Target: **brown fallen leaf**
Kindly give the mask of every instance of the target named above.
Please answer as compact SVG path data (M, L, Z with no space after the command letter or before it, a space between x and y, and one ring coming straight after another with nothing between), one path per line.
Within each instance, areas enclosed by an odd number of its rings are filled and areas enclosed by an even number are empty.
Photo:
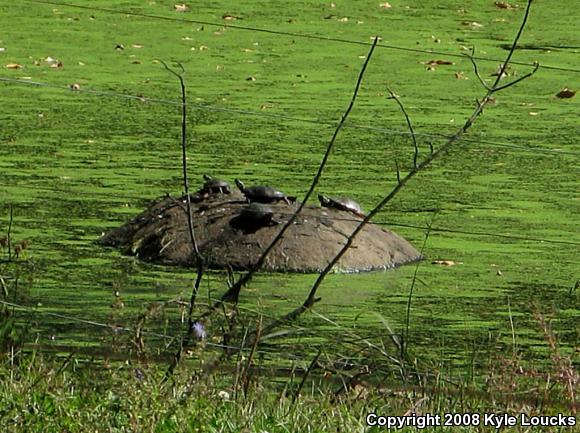
M392 5L390 3L387 2L379 4L379 7L383 9L388 9L392 7Z
M80 89L80 85L78 83L74 83L70 85L69 84L69 89L73 91L79 91Z
M222 17L222 19L227 20L239 20L244 19L240 16L232 15L228 14L224 14Z
M497 1L494 3L497 8L504 9L512 9L513 7L513 6L506 2L502 1Z
M465 76L463 72L455 72L455 74L454 74L456 79L465 79L465 80L469 79L469 78Z
M577 91L574 91L566 87L563 89L555 95L556 97L564 99L574 97Z
M246 81L256 81L256 78L252 76L250 76L246 78Z
M21 69L25 66L15 63L10 63L5 65L5 68L12 69Z
M143 45L137 44L132 44L132 48L134 48L139 49L144 47Z
M174 7L175 12L185 12L190 10L190 8L185 4L175 4Z
M444 60L430 60L430 61L423 63L426 64L428 66L447 65L454 65L454 63L450 61Z
M115 46L115 50L120 51L124 50L124 48L125 48L123 44L118 44Z
M51 63L50 66L52 68L61 68L63 67L63 63L61 61L57 61L59 62Z

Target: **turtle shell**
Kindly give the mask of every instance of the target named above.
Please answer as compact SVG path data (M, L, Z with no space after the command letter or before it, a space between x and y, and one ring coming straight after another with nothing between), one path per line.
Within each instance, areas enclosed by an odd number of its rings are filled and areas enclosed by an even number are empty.
M285 197L284 193L272 187L259 185L249 187L244 190L246 197L253 201L260 203L269 203L274 201L283 200Z
M273 216L273 210L269 207L259 203L251 203L245 207L241 210L239 215L242 219L251 221L262 222L267 222L271 220Z
M285 194L278 190L272 187L268 186L259 185L255 186L245 187L243 183L237 178L236 183L240 190L250 202L265 203L271 203L283 200L288 201L288 199Z
M228 194L231 192L230 185L225 181L221 179L212 177L208 175L204 175L203 191L207 192L220 193L224 193Z
M230 223L234 228L242 230L247 233L252 233L264 227L276 225L280 223L273 219L274 212L271 208L263 204L257 203L251 203L240 210L238 215L231 220Z
M339 197L327 197L319 194L319 199L322 206L325 207L334 208L339 210L348 211L360 216L365 216L359 204L355 201L349 198Z

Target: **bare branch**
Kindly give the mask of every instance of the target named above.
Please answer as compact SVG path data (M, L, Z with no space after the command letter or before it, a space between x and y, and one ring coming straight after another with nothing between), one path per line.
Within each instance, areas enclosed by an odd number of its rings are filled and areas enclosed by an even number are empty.
M245 368L242 375L243 381L243 388L244 396L247 396L250 382L250 370L253 359L257 348L261 333L262 320L262 316L259 316L256 332L256 337L253 342L251 350L247 360Z
M188 226L188 230L196 262L197 269L197 273L195 281L193 285L189 304L188 317L188 328L179 348L175 355L173 362L166 375L166 380L179 362L181 358L183 347L189 343L194 329L193 311L204 271L204 260L199 250L195 235L192 217L191 204L191 199L189 191L189 187L187 163L187 111L186 88L183 76L185 69L181 63L176 63L181 71L181 74L168 66L163 60L159 60L166 70L178 78L181 89L181 113L182 117L181 128L182 171L183 184L186 201L186 209Z
M502 65L494 83L492 86L493 90L497 88L500 81L507 69L509 63L514 53L520 38L526 25L533 0L528 0L526 8L522 22L515 37L512 45L505 60Z
M292 225L312 194L319 181L335 143L337 137L353 107L366 70L378 41L378 37L375 37L371 47L361 70L349 105L343 114L328 145L317 172L303 200L295 212L284 225L256 262L246 274L245 274L222 296L221 301L232 301L237 303L241 289L252 277L256 271L260 269L268 255L279 242L288 228Z
M407 183L426 168L436 159L446 154L453 146L456 142L460 140L472 125L482 112L484 107L489 101L493 93L497 91L499 80L498 78L493 86L488 90L482 100L477 104L476 108L470 117L465 121L464 125L439 148L433 152L413 169L393 187L391 191L375 206L360 223L351 234L342 248L319 275L303 304L289 313L265 327L263 333L267 333L280 324L297 318L304 312L311 308L314 303L320 300L316 295L318 289L326 277L351 246L359 232L404 188ZM526 11L522 23L502 68L504 71L510 60L527 21L532 0L528 0Z
M511 82L501 86L493 88L493 92L492 93L498 92L514 85L532 76L539 69L540 65L538 62L534 62L534 69L530 72L519 78Z
M480 82L483 87L489 92L492 88L488 85L480 74L478 70L478 66L475 59L475 45L472 49L472 50L470 55L466 55L470 60L472 64L474 69L474 73Z
M293 396L292 400L292 404L293 406L296 400L299 396L308 377L313 369L317 364L322 352L321 353L321 349L320 348L317 354L313 359L308 368L304 374L298 388Z
M7 233L7 238L8 258L8 262L12 261L12 246L11 233L13 222L13 208L12 204L10 204L9 209L9 221Z
M397 95L387 87L387 89L390 94L390 99L394 99L399 106L405 117L413 141L414 149L413 166L416 167L417 165L419 151L415 133L409 116L404 106Z
M401 354L401 358L404 358L406 350L408 346L409 337L410 321L410 313L413 294L414 289L416 284L418 271L421 263L421 260L416 264L409 292L406 314L405 331L403 341L400 347ZM420 251L420 254L422 257L428 240L437 212L435 212L432 217L427 226L424 239L423 244Z

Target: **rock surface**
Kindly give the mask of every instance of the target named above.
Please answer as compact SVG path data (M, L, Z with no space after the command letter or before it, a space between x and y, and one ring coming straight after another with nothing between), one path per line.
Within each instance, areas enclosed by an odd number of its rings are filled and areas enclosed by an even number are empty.
M268 205L273 212L272 222L252 224L239 216L241 211L248 204L238 192L230 194L212 194L207 197L192 195L192 210L194 231L199 248L207 266L214 268L248 269L257 259L296 209L299 203L289 204L282 202ZM188 228L185 198L164 197L155 201L144 211L132 220L120 227L107 232L98 242L103 245L120 248L124 254L134 255L143 260L170 265L194 266L195 262ZM348 237L363 218L346 211L307 205L276 247L271 251L262 270L280 272L319 272L328 264L345 243ZM335 270L341 272L354 272L393 268L420 259L420 253L407 241L395 233L374 224L368 224L358 235L352 246L340 260Z

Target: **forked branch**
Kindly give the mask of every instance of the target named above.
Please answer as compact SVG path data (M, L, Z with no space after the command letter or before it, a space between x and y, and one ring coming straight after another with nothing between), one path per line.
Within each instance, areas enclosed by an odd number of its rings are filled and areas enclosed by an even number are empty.
M361 230L404 188L409 181L428 167L433 161L447 153L453 146L468 130L483 111L484 106L490 101L493 94L514 85L531 76L538 70L540 64L536 63L534 68L531 72L520 78L503 86L499 86L499 82L512 57L529 16L532 0L528 0L523 20L515 37L510 50L493 85L489 88L483 83L486 90L484 97L479 101L473 113L465 122L463 126L438 149L430 153L422 162L414 164L412 169L402 178L398 175L398 182L388 194L372 209L351 234L342 248L320 274L311 289L304 303L294 310L271 323L262 331L264 335L281 325L295 319L321 299L316 296L318 289L328 274L348 250Z
M396 101L405 117L410 133L413 143L414 148L413 161L413 167L416 167L417 165L419 153L418 145L412 123L408 114L398 95L395 94L392 90L387 87L387 91L388 91L390 95L389 99L392 99ZM400 174L398 168L398 163L397 165L397 179L400 180Z

